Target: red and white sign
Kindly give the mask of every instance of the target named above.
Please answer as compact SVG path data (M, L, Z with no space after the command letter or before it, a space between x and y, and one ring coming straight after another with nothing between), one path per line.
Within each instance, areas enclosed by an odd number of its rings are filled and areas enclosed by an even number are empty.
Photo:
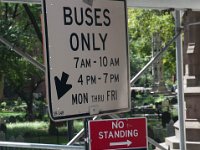
M121 149L136 149L147 150L148 145L147 138L147 131L146 118L130 118L128 119L108 120L89 121L89 136L90 150L107 150L116 149L114 150Z

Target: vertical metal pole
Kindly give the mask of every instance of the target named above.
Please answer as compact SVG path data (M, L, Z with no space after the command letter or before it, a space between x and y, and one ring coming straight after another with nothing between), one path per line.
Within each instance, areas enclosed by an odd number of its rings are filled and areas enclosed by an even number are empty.
M84 123L84 127L85 141L85 150L89 150L89 144L88 141L89 143L88 138L88 123L89 119L87 118L85 118Z
M182 39L181 34L176 40L176 58L177 64L176 62L177 80L178 94L178 98L179 112L178 110L179 116L179 123L180 141L180 149L182 150L186 150L186 139L185 122L185 116L184 107L185 109L184 102L185 101L184 98L183 81L183 54ZM180 10L176 10L175 13L175 18L176 32L178 33L181 28L181 12Z
M72 139L74 136L74 123L73 125L74 121L73 120L69 120L68 122L67 120L68 128L68 141L72 140Z

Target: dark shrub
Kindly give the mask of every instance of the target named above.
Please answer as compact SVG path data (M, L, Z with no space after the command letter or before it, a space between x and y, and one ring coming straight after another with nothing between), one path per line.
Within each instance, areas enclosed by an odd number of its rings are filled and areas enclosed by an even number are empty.
M171 119L171 114L168 112L163 112L162 115L162 123L163 129L164 127L165 129L167 122L168 124Z
M12 123L16 123L16 118L14 116L10 116L9 118L9 122Z
M7 130L6 124L2 123L1 125L0 123L0 131L3 131L5 134Z

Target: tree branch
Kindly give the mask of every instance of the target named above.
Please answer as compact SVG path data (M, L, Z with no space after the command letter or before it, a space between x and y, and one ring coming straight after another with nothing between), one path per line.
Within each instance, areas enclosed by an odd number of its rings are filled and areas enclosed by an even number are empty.
M27 4L23 4L23 6L27 14L28 15L31 22L34 28L39 40L42 42L42 34L39 27L38 26L38 25L35 18L33 14L30 10L28 5Z
M13 20L17 15L18 8L19 4L16 4L14 10L12 18L13 16Z
M8 5L9 4L5 3L5 17L6 21L8 18Z

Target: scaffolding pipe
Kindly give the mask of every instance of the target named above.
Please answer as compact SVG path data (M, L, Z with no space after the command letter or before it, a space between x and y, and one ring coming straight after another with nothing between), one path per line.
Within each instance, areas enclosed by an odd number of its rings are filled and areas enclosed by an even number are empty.
M8 142L0 141L0 147L8 147L21 148L25 148L40 149L44 149L48 150L47 149L51 150L49 149L56 150L56 149L59 150L57 149L62 150L60 149L65 150L84 150L84 147L82 146L69 146L63 145L47 144L31 143L14 142Z
M41 5L41 0L0 0L0 2L11 3L16 3L29 4L37 4Z
M148 137L148 142L161 150L167 150L167 149L154 140L152 138Z
M23 52L20 48L16 47L11 43L1 36L0 37L0 42L4 44L11 49L21 56L23 57L36 67L42 71L45 72L45 66L40 63L34 59L29 55Z
M183 81L183 51L182 42L182 38L183 37L179 36L176 41L176 61L177 79L177 83L178 95L177 93L178 101L178 110L179 124L180 142L180 149L182 150L186 150L186 135L185 126L185 122L184 99ZM178 34L180 29L181 23L181 12L180 10L176 10L175 13L175 19L176 31Z
M200 10L199 6L200 4L199 0L164 0L166 1L160 0L127 0L127 5L128 7L141 8L161 9L168 9L172 8L179 9L187 9ZM13 3L22 3L33 4L37 4L41 5L42 1L43 0L0 0L0 2Z
M68 147L70 145L72 145L82 137L83 137L85 129L84 128L80 130L74 137L75 138L73 138L67 143ZM98 116L94 116L92 120L97 120L98 118Z
M67 144L68 146L71 145L72 145L81 138L84 134L84 128L80 130L79 133L76 134L76 136L74 136L74 138L70 140ZM118 115L114 114L108 116L112 119L115 119L120 118ZM98 118L98 116L94 116L92 120L97 120Z
M130 83L133 84L139 79L141 75L143 75L148 68L156 61L160 58L160 57L168 48L180 35L182 32L182 30L180 30L180 31L176 33L176 34L173 38L173 39L169 41L165 47L161 49L161 51L156 54L142 69L131 79Z
M85 129L84 131L84 128L82 128L74 137L74 138L70 140L67 144L67 146L72 145L82 137L83 137Z

